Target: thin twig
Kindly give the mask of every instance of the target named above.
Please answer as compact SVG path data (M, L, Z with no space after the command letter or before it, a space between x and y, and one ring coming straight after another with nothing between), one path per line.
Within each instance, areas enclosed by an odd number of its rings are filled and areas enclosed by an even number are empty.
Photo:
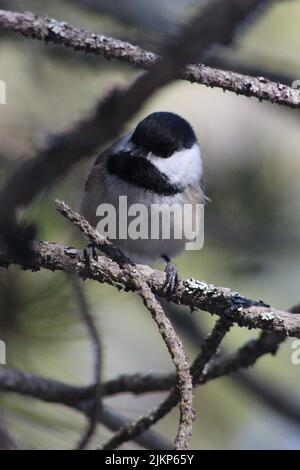
M83 412L89 416L95 394L94 387L80 387L67 385L57 381L7 368L0 368L0 390L4 392L12 392L36 398L51 403L60 403ZM235 352L212 360L197 384L202 385L211 380L221 377L254 364L259 358L266 354L275 354L279 340L278 336L270 334L263 334L256 340L251 340ZM168 390L176 384L176 374L149 373L123 375L101 384L101 397L122 393L130 392L136 394ZM300 409L294 402L293 420L299 425L300 421ZM114 421L115 427L107 426L113 431L126 424L124 420L120 421ZM149 447L154 450L152 437L149 441L147 433L142 434L147 440ZM98 416L98 421L106 425L107 423L101 412ZM144 445L137 436L134 440Z
M71 406L75 403L81 402L90 401L94 398L95 394L94 386L75 386L62 383L53 379L49 379L6 367L7 368L0 368L0 390L6 392L11 392L18 393L25 396L30 396L51 403L59 403ZM209 365L201 379L201 385L211 380L234 373L238 370L252 366L259 358L267 354L275 354L279 343L280 338L270 333L267 334L263 333L259 338L251 340L247 342L233 353L229 353L213 360ZM142 372L144 373L124 374L101 384L101 396L106 397L122 393L127 393L142 394L156 391L160 392L169 390L176 382L176 375L172 373Z
M282 417L300 426L300 410L298 401L282 390L275 387L263 377L256 374L250 374L240 368L240 361L237 355L228 354L224 348L221 348L221 356L224 361L224 367L227 363L229 377L234 383L254 396L258 400ZM197 349L202 344L205 334L200 323L191 315L187 315L187 311L169 302L164 302L165 311L175 327L187 337ZM286 339L285 335L274 336L271 332L259 338L251 341L252 347L247 356L248 363L247 367L253 364L259 357L254 351L262 353L261 342L264 342L270 349L271 344L269 336L270 334L274 341L270 351L274 355L274 349L279 347L281 343ZM298 304L288 311L295 313L300 313L300 308ZM230 366L227 360L228 356L231 357L235 365ZM108 383L113 392L113 384ZM249 365L249 359L254 362ZM144 386L141 380L140 387ZM239 370L233 370L235 366ZM246 354L242 352L241 357ZM226 374L226 368L225 366L224 373ZM148 386L151 385L149 380Z
M179 402L180 398L177 387L174 386L167 397L156 407L152 409L150 413L142 417L136 421L128 424L115 433L101 448L104 450L110 450L118 447L125 442L132 439L164 417ZM193 378L193 385L196 385L200 381L203 371L216 352L223 338L232 324L232 321L224 317L217 321L216 325L203 344L202 350L193 363L190 370Z
M175 448L179 450L183 450L187 448L192 431L194 412L192 406L193 397L192 388L192 379L189 370L189 366L185 354L182 343L164 312L162 307L139 271L121 251L99 233L80 215L73 211L67 204L62 201L56 200L56 207L60 214L65 217L80 229L83 234L94 244L115 261L121 265L131 279L137 293L142 299L144 304L151 314L158 327L160 333L166 345L175 366L178 382L178 387L181 399L180 402L180 420L178 432L175 442Z
M92 341L94 362L94 380L93 388L94 398L91 411L89 417L89 423L83 435L78 443L77 448L79 450L84 450L93 436L96 429L98 413L101 408L101 360L102 356L101 351L101 343L98 331L93 318L91 314L81 285L77 275L71 272L70 274L74 288L74 292L78 303L81 316L86 326Z
M152 372L143 372L145 373L127 374L122 374L115 378L103 382L101 388L103 397L113 396L122 393L131 393L137 395L148 393L168 391L173 386L176 384L176 374L172 373Z
M171 450L173 446L172 442L157 432L149 430L137 436L134 440L135 443L144 448L151 450ZM118 412L107 405L103 405L101 412L98 416L98 421L103 425L110 430L114 432L121 427L125 426L129 422L128 418L123 416L118 410ZM80 402L73 406L78 410L83 412L87 415L89 415L91 402Z

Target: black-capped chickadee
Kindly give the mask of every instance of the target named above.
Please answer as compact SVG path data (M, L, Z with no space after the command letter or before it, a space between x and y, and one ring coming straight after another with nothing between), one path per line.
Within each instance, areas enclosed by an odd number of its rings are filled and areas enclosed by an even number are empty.
M166 289L169 294L177 286L179 277L175 266L171 260L184 250L186 241L185 236L174 238L174 230L178 224L174 216L167 218L165 210L175 204L180 206L202 204L205 198L202 184L203 170L200 150L194 130L186 120L176 114L168 112L155 112L143 119L134 130L125 135L98 157L86 183L84 197L79 212L100 232L112 240L133 262L150 264L154 262L163 260L167 262L166 272L167 276ZM146 236L141 237L125 234L121 226L122 220L129 227L137 205L145 207L149 212L143 212L135 226L139 225L139 230L146 232ZM161 229L153 236L154 219L158 212L163 219L167 220L173 231L169 237L163 237ZM108 230L98 222L110 208L114 208L110 216L116 215L116 221L111 222L116 233L115 237L111 236ZM125 219L125 209L120 207L120 196L126 199L126 208L135 208L127 212L132 218Z

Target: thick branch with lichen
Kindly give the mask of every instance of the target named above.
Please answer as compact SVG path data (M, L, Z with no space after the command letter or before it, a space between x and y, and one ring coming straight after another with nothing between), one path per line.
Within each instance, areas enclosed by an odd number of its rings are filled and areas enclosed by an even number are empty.
M82 28L78 28L68 23L51 18L37 16L31 13L22 13L0 10L0 28L10 31L17 32L29 38L38 40L48 43L60 44L77 51L99 55L109 60L113 59L146 69L150 69L162 58L153 52L147 51L138 46L106 35L93 33ZM274 82L263 77L254 77L234 72L217 69L200 64L190 64L178 73L178 78L210 87L215 87L248 97L254 97L262 101L267 101L292 108L300 108L300 96L298 91L285 84Z
M219 316L225 315L232 319L240 326L250 328L257 328L262 330L300 338L300 317L289 312L274 308L261 301L252 300L228 288L215 286L199 280L181 280L176 291L172 293L171 300L178 304L186 305L193 309L200 309ZM49 242L35 241L31 243L31 256L26 259L20 259L17 254L11 253L5 244L0 244L0 266L7 267L13 264L20 265L23 269L36 270L43 269L67 272L71 263L80 277L84 279L88 278L103 283L107 283L119 289L121 285L127 291L135 291L133 279L121 265L105 256L99 256L97 261L93 261L87 270L82 250ZM145 265L137 265L138 269L154 294L165 297L164 287L165 279L165 273L151 268Z

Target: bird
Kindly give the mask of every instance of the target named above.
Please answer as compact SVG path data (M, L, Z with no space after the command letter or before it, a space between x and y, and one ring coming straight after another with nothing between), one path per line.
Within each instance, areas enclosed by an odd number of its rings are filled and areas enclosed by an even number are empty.
M112 241L133 263L150 264L157 262L166 262L166 280L164 286L166 292L170 297L178 286L180 277L173 259L184 250L186 242L185 235L175 238L174 231L179 224L174 214L168 215L168 209L174 206L182 208L189 204L194 208L199 204L204 204L205 198L203 183L203 166L199 144L194 130L187 120L175 113L162 111L152 113L140 121L134 129L130 131L98 156L85 184L84 195L79 209L82 216L103 235ZM153 219L167 221L171 234L164 239L160 226L155 237L151 236L154 225ZM140 216L133 226L136 230L133 236L121 234L121 223L125 224L127 229L132 228L136 207L143 207L145 211L140 210ZM89 244L85 251L87 258L95 255L95 248ZM120 207L120 200L126 200L126 207ZM111 231L107 229L112 218ZM125 213L127 208L131 208L131 212ZM109 213L111 219L104 220ZM144 236L139 236L144 231Z

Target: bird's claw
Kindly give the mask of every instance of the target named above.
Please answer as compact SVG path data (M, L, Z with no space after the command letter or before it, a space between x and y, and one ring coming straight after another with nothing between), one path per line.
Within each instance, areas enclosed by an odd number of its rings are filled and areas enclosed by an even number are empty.
M177 268L175 264L169 260L167 263L165 270L166 275L166 279L164 285L163 284L163 289L165 292L167 298L170 298L174 293L179 285L180 277L178 273Z
M91 265L93 260L97 260L97 250L96 246L92 243L89 243L84 249L83 251L85 263L85 267L87 271L89 269Z

